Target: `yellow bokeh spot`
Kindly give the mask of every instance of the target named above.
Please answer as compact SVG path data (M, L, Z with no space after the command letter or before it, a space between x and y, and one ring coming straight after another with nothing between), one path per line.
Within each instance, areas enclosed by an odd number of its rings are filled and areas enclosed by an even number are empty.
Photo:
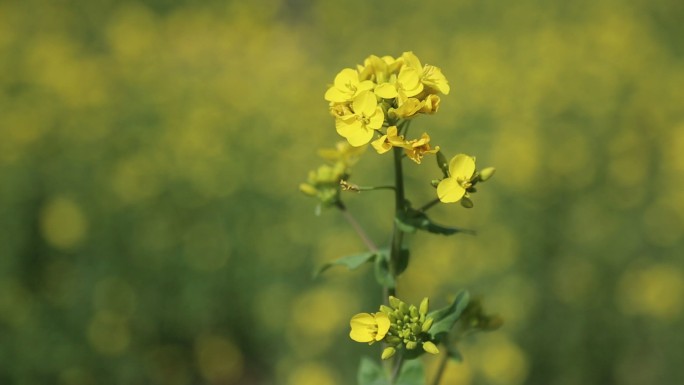
M47 243L56 248L65 250L74 248L85 238L88 227L88 222L84 213L76 202L66 197L55 197L43 207L40 217L40 226L42 234Z
M220 336L207 334L197 338L195 342L195 353L197 365L200 372L204 379L213 384L226 383L226 384L235 383L242 375L244 368L244 359L242 354L238 348L232 341Z
M123 318L115 314L104 311L98 311L91 320L87 330L88 339L94 350L103 355L115 356L124 353L129 346L131 338L128 322Z
M328 335L337 331L341 325L346 326L356 300L345 292L337 289L319 288L302 294L293 302L291 317L292 324L299 333L314 337L319 337Z
M159 175L158 177L159 170L156 170L153 162L145 156L133 156L128 158L120 160L114 167L111 180L111 186L113 191L123 203L135 203L154 196L159 192L160 188Z
M457 362L453 360L448 361L441 378L440 384L457 385L470 385L473 379L473 372L470 359L466 358L463 362ZM442 356L425 355L425 362L428 384L432 380L437 371Z
M527 191L536 188L537 184L534 181L538 174L540 156L539 151L539 135L532 129L528 127L523 127L511 126L501 132L492 146L492 159L490 163L497 166L497 173L496 180L509 187L521 191Z
M617 300L624 313L645 315L657 318L668 320L677 318L680 314L684 305L684 274L678 267L666 264L659 264L641 268L633 268L629 270L621 277L618 288Z
M498 385L515 385L522 384L527 378L529 367L529 362L524 352L513 342L501 333L496 333L480 339L481 346L477 346L477 352L474 358L478 369L484 376L489 384Z
M326 365L315 363L306 363L296 367L292 370L287 379L287 385L336 385L335 376L331 369Z

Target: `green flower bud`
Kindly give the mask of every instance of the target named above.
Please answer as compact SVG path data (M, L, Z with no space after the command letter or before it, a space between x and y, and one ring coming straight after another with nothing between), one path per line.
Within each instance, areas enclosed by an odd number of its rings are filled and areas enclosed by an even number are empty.
M388 316L392 314L393 313L393 309L385 305L380 305L380 311L388 315Z
M400 306L403 302L397 298L393 296L390 296L389 298L389 302L391 306L395 309L399 309Z
M468 197L463 197L460 202L463 207L466 208L471 208L475 205L474 204L471 199L467 198Z
M384 360L391 358L396 353L396 349L392 347L388 347L383 350L381 358Z
M479 180L483 182L491 178L494 174L496 170L494 167L488 167L479 172Z
M432 318L428 318L424 321L426 322L423 322L421 331L424 332L428 332L431 327L433 323L433 319Z
M413 317L417 317L418 315L418 309L414 306L416 305L411 305L409 308L409 312L412 318Z
M401 343L402 341L402 339L396 336L389 336L385 337L385 339L386 342L391 345L397 345Z
M426 296L421 302L419 311L421 315L426 315L428 311L429 301L429 300Z
M438 348L437 347L433 342L429 341L425 341L422 346L424 351L431 354L438 354L439 352Z
M437 151L436 158L438 166L442 171L444 175L444 177L448 177L449 162L441 151Z
M409 308L407 304L403 302L402 301L399 305L399 309L403 315L404 313L405 315L409 313Z
M299 185L299 190L305 194L311 196L316 196L318 191L315 187L311 185L306 183L303 183Z
M417 323L416 323L411 326L411 330L414 335L417 335L421 333L422 331L422 326Z
M418 345L419 344L415 341L410 341L405 344L406 348L406 349L411 350L415 349Z

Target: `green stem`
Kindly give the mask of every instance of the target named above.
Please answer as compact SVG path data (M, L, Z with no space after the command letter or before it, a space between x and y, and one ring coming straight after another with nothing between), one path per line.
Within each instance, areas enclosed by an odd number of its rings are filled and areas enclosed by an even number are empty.
M395 218L403 214L406 210L406 204L402 164L403 149L398 147L394 147L393 152L395 183ZM393 279L396 285L397 271L397 266L401 257L401 253L404 233L398 226L395 219L393 227L393 233L391 243L389 269ZM396 297L396 288L387 288L386 292L385 302L387 303L389 295ZM401 123L398 127L400 131L405 127L408 128L410 121L406 121Z
M441 202L439 198L435 198L435 199L427 203L420 208L419 211L424 212L426 211L435 205Z
M403 359L403 355L399 355L395 362L395 365L392 372L390 379L390 383L391 385L395 384L400 372L404 361Z
M448 352L444 352L444 353L440 359L439 365L436 372L434 380L433 379L432 385L439 385L440 382L447 365L449 357L449 353Z
M358 222L351 213L347 209L341 202L336 205L340 210L344 218L345 218L361 239L369 250L373 252L377 252L378 250L377 246L371 240Z

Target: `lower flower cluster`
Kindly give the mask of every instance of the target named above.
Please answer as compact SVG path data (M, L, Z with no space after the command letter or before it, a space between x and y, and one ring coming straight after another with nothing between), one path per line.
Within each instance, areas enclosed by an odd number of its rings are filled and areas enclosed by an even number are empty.
M418 308L414 305L408 305L396 297L390 296L389 300L390 306L380 305L380 312L372 314L362 313L353 316L350 322L351 329L350 336L354 341L372 344L377 341L384 341L388 346L382 351L382 359L389 359L399 350L411 351L418 355L424 352L435 354L440 352L428 333L433 323L433 319L428 316L428 310L429 302L428 298L424 298Z

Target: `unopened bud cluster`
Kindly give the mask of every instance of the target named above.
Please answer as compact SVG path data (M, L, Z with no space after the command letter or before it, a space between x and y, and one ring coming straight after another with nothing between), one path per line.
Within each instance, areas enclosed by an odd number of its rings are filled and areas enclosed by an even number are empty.
M429 303L428 298L424 298L419 307L413 305L409 305L395 297L391 296L389 298L390 306L381 305L380 311L388 316L390 323L390 327L384 340L390 346L385 349L382 354L382 359L387 359L393 356L398 349L404 348L407 350L413 350L420 347L425 351L432 354L437 354L439 351L434 343L429 340L430 338L428 332L433 323L433 319L427 316Z

